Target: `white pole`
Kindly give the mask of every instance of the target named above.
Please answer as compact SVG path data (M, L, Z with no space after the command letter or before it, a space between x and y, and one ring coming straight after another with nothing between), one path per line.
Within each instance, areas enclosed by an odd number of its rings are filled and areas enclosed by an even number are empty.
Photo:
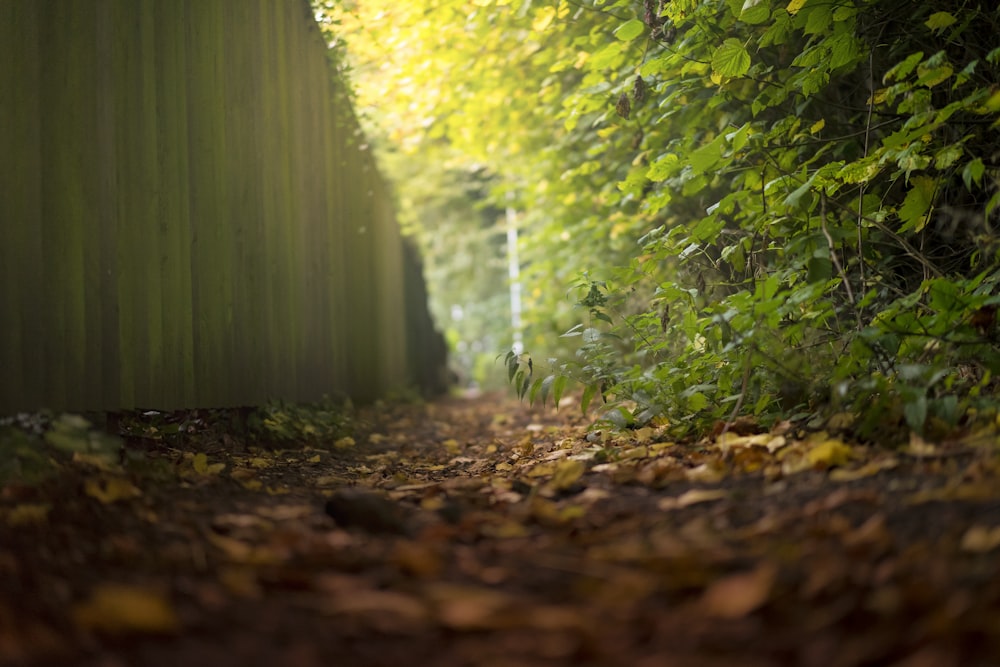
M517 354L522 354L523 348L521 315L522 313L520 273L520 267L518 255L518 233L516 212L512 206L506 207L508 269L510 288L511 322L513 333L513 341L512 350ZM508 199L512 199L512 193L508 193Z

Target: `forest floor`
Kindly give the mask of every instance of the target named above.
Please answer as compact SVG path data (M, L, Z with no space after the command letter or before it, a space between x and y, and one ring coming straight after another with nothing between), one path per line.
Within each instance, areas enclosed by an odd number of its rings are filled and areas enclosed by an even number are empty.
M275 447L214 430L126 438L122 466L80 454L37 483L7 481L0 496L0 665L171 666L536 666L893 665L909 667L1000 665L1000 450L993 435L934 445L918 439L894 449L852 444L833 429L804 432L787 423L760 434L749 422L694 442L673 442L660 427L620 433L593 431L575 408L534 408L496 396L369 408L359 412L351 434L332 443Z

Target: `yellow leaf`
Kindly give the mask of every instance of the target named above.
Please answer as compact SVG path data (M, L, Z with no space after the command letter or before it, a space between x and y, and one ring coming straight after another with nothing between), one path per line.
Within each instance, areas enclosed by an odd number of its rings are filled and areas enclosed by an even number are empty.
M829 477L831 481L844 482L853 481L874 475L883 470L895 468L898 464L898 460L891 457L878 461L872 461L854 470L849 470L841 468L831 471Z
M557 467L551 483L556 489L561 490L567 489L577 483L586 470L586 466L584 462L578 460L568 459L560 462Z
M794 15L804 6L806 0L790 0L789 4L788 4L786 9L789 14Z
M556 15L556 8L548 6L550 7L543 7L537 12L532 24L532 30L536 32L543 32L552 22Z
M192 467L197 474L205 476L215 475L222 471L225 467L225 463L209 464L207 455L203 453L196 453L192 460Z
M105 505L121 500L125 500L141 496L141 491L124 478L118 477L101 477L87 479L84 484L84 490L86 494L98 500Z
M180 626L178 617L171 604L163 594L157 591L138 587L115 584L104 584L95 589L88 600L75 608L73 614L76 623L84 629L111 634L121 634L140 633L163 634L176 632Z
M339 439L334 442L333 445L335 449L348 449L354 447L356 443L354 439L350 436L346 436Z
M707 483L715 483L722 480L725 476L725 471L705 463L692 468L685 470L685 477L691 481Z
M822 130L825 126L825 119L821 119L812 125L811 125L809 130L812 135Z
M644 445L624 450L622 457L624 459L641 459L649 456L649 448Z
M47 516L52 506L48 504L20 504L6 513L5 517L7 525L14 526L43 523L47 520Z
M106 453L92 453L74 452L73 457L74 463L80 463L92 466L104 472L121 472L121 466L116 458Z
M655 429L647 426L636 430L633 434L636 443L642 444L643 443L650 443L657 434Z
M542 477L554 474L556 468L556 464L552 462L546 462L535 465L527 473L527 477Z
M658 504L658 508L664 511L681 508L700 503L713 501L724 498L728 495L727 492L721 489L693 489L677 497L669 497L661 499Z
M808 463L813 466L832 467L845 465L848 461L852 452L851 448L838 439L828 439L821 442L809 450L806 456Z
M318 454L306 459L307 464L308 463L317 463L321 462L321 456Z
M446 448L448 452L452 454L456 454L460 451L460 447L458 441L454 439L448 439L441 443Z
M249 460L248 463L253 467L258 469L269 468L273 463L269 460L264 458L257 457Z

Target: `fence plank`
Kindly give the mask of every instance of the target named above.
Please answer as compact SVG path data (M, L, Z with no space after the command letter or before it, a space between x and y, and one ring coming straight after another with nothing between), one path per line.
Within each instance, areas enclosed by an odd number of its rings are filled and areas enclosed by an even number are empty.
M1 412L47 406L57 409L167 408L256 404L274 397L305 401L342 392L366 400L413 379L413 334L405 327L426 304L412 304L404 286L413 269L404 255L387 190L363 141L342 85L331 79L323 39L304 0L10 0L0 3L0 90L0 114L10 122L0 128L0 311Z

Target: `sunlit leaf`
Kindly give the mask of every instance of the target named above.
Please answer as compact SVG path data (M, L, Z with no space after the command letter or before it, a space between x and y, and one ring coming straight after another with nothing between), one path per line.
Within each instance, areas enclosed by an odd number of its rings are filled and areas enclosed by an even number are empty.
M615 36L622 41L630 41L642 34L645 28L645 24L640 19L630 19L618 27L614 32Z
M731 78L743 76L749 69L751 62L750 56L743 44L735 38L728 38L717 48L712 57L712 68L714 72L722 76Z
M845 465L849 460L852 454L852 449L840 440L831 438L822 440L810 448L806 456L808 463L813 466L830 467Z
M786 10L789 14L794 15L800 11L805 4L806 0L791 0L786 7Z
M955 23L957 19L952 14L942 11L933 13L924 23L929 29L936 32L948 27Z
M692 489L677 497L670 497L661 499L657 505L659 509L664 511L687 507L693 505L722 499L727 497L729 493L723 489Z

